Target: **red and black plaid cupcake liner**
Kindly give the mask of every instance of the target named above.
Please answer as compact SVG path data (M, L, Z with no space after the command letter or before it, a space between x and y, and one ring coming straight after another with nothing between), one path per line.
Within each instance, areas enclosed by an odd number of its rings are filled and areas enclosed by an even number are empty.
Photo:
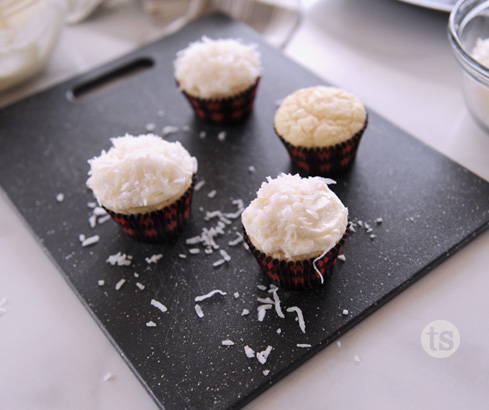
M254 104L256 93L260 79L259 77L252 86L240 93L231 97L218 99L207 99L195 97L181 90L192 107L197 116L203 120L217 124L225 124L236 123L242 121L252 112Z
M170 240L176 238L181 231L186 222L190 219L191 213L191 207L193 190L195 181L195 177L193 177L191 185L179 199L166 207L156 211L139 214L122 214L113 212L105 207L106 210L125 233L137 240L148 242L160 242Z
M302 173L309 175L334 176L342 173L348 170L352 165L356 156L359 144L368 122L368 118L366 118L363 128L347 141L328 147L307 147L295 146L286 141L275 129L276 133L288 151L292 161Z
M321 273L323 280L314 268L314 258L298 261L286 261L273 258L258 250L253 244L243 228L244 234L244 238L262 270L274 284L286 290L298 290L315 288L323 284L337 262L337 258L343 251L345 241L348 233L346 232L339 242L320 259L315 262L316 267Z

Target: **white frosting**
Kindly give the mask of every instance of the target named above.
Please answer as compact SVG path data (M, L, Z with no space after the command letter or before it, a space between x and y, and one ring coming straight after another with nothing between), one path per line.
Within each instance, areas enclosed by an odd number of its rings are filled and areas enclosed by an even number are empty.
M276 113L274 123L277 133L284 139L295 146L312 147L320 147L334 145L346 141L363 128L366 120L366 111L361 101L356 97L343 90L331 87L319 86L298 90L284 99Z
M282 260L299 260L316 257L334 247L342 237L347 228L348 210L339 199L328 187L324 179L320 177L302 178L298 175L282 174L274 179L268 177L257 192L257 198L252 201L242 214L242 223L251 241L257 249L266 254Z
M92 189L99 203L112 211L127 214L145 212L161 208L179 197L187 190L191 183L193 174L197 171L197 162L179 142L172 143L164 140L157 136L150 134L135 137L130 135L111 139L113 146L108 152L103 151L101 155L88 161L90 165L89 178L87 182L88 187Z
M489 38L483 39L479 38L477 41L475 46L472 52L472 57L476 60L482 65L488 68L489 68Z
M232 96L245 90L254 84L261 72L260 56L255 45L246 45L237 40L229 39L212 40L204 36L201 41L192 43L185 49L178 52L175 64L175 76L181 88L192 96L203 98L220 98Z

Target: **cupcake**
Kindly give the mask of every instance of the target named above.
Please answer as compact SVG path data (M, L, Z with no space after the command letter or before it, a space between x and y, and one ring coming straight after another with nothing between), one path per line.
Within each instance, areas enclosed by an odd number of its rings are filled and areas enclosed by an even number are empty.
M339 174L349 169L355 158L359 143L367 124L367 113L361 101L356 97L341 89L323 86L318 86L298 90L284 99L276 113L274 121L275 131L287 149L292 161L303 173L311 175L334 175Z
M303 178L298 175L282 174L274 179L268 177L257 192L257 196L242 213L242 221L245 239L262 270L274 284L286 289L298 289L311 288L322 284L331 271L343 246L347 231L348 211L337 196L329 189L327 184L332 181L321 177L311 177Z
M242 121L252 111L256 92L261 73L261 66L260 57L255 45L246 45L237 40L231 39L224 39L212 40L204 36L201 41L192 43L186 48L178 52L174 65L177 84L191 105L198 117L213 123L230 123Z
M190 216L194 178L197 170L197 162L179 142L167 142L154 134L135 136L128 135L111 139L113 147L99 156L89 160L90 169L87 185L93 192L100 205L105 208L122 230L135 239L154 242L170 239L176 236Z

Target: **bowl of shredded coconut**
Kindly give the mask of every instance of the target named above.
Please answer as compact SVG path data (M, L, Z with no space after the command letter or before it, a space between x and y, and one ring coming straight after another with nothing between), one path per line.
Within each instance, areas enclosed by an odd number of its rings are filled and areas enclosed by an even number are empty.
M450 42L456 58L461 68L462 85L465 98L469 111L482 128L489 132L489 0L460 0L451 11L449 22L448 33Z

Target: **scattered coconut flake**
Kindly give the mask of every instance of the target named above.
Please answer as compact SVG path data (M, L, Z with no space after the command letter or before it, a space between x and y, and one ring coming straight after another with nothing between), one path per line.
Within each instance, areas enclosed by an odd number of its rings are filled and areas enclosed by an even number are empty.
M105 285L105 281L103 280L98 280L98 286L104 286Z
M109 264L113 266L115 265L120 266L127 266L131 265L132 261L132 256L120 252L116 253L118 254L110 255L106 261Z
M231 259L230 255L224 250L222 249L221 248L220 253L221 255L226 262L229 262Z
M264 376L269 376L267 375L271 372L270 371L269 369L264 369L266 370L262 370L264 371L262 372Z
M150 123L146 124L146 130L150 132L155 130L156 129L156 125L153 123Z
M239 292L234 292L233 295L235 299L239 298L240 295Z
M273 305L271 304L265 304L257 307L257 317L259 322L261 322L264 320L266 313L267 310L271 309Z
M84 247L90 246L96 244L100 239L99 235L93 235L93 236L86 238L82 241L81 246Z
M217 137L219 141L223 142L224 141L225 141L227 133L225 132L227 131L223 131L219 132Z
M276 331L277 334L281 334L282 331L281 328L277 328Z
M198 248L192 248L187 251L191 254L198 254L200 253L200 249Z
M338 260L339 260L343 262L347 261L346 260L346 258L344 254L340 254L339 256L338 254L338 258L337 256Z
M383 222L383 218L379 217L380 218L375 219L375 223L378 225L382 224Z
M187 132L189 132L191 129L189 125L185 125L183 126L182 127L182 131Z
M155 327L157 326L155 322L153 321L148 321L147 323L146 321L146 326L149 327Z
M282 310L281 305L281 301L278 295L278 289L274 289L272 292L272 294L274 302L275 309L278 317L283 318L285 318L285 316Z
M88 202L87 205L88 208L95 208L97 206L96 202Z
M337 340L336 343L337 347L340 348L342 347L342 342L339 340Z
M110 219L111 219L111 216L109 215L104 215L106 216L102 216L98 218L98 224L102 224L106 222Z
M349 314L349 310L347 309L343 309L342 311L342 315L344 316L348 316Z
M263 365L265 364L273 348L271 347L273 346L266 346L268 347L264 350L260 352L257 352L256 355L257 360Z
M206 181L205 180L201 180L195 184L194 190L197 191L198 191L205 185Z
M226 263L227 262L223 259L220 259L218 260L213 263L213 267L218 267Z
M58 193L56 196L56 201L60 203L63 202L64 198L64 194L62 193Z
M103 216L107 215L107 211L104 208L100 207L95 207L93 210L93 214L96 216Z
M203 310L202 309L200 305L199 304L195 304L194 308L196 313L199 318L203 318L204 316Z
M206 131L201 131L199 135L200 138L203 139L206 137Z
M217 192L216 190L214 190L210 191L207 195L208 197L212 199L213 198L216 196Z
M360 357L357 355L354 356L354 361L358 363L361 361Z
M135 278L139 278L139 274L136 272L134 272L133 275Z
M254 173L256 170L256 168L252 165L251 164L248 168L248 170L250 173Z
M258 286L257 284L257 288L262 291L267 291L267 287L263 285L259 284Z
M303 316L302 311L299 307L295 306L287 308L287 312L296 312L298 321L299 323L300 330L305 334L306 332L305 327L305 322Z
M268 293L270 293L274 292L279 289L276 285L272 284L270 284L268 291Z
M150 303L150 305L158 309L163 313L167 312L168 310L166 306L157 300L153 299L152 299Z
M109 373L106 373L102 379L103 382L107 382L112 380L114 379L114 375L112 373L108 372Z
M123 285L125 284L126 280L122 278L123 279L121 279L116 283L115 288L116 290L120 290Z
M78 237L80 242L82 243L86 238L87 237L83 234L79 234L79 235Z
M250 250L249 245L245 242L243 242L243 246L245 250L249 251Z
M95 228L97 221L97 217L95 215L91 215L88 220L89 224L89 225L91 228Z
M236 344L232 341L233 340L228 339L226 339L221 341L221 345L226 346L231 346Z
M199 302L207 299L210 298L216 294L220 294L220 295L224 296L228 293L221 291L223 290L215 289L204 295L198 296L194 298L195 302Z
M311 344L300 343L300 344L295 345L300 348L310 348L311 346Z
M237 237L234 239L228 242L228 246L232 246L230 247L236 246L244 241L243 237L240 233L236 232Z
M246 345L244 347L245 355L249 358L254 358L255 356L255 352L250 346Z
M376 239L374 238L378 237L374 234L371 234L369 237L371 241L372 239L372 241Z
M186 259L187 257L187 255L182 253L177 255L179 256L178 257L182 259Z
M241 316L244 316L249 315L250 311L248 309L244 308L241 314Z
M145 287L142 283L138 282L136 282L136 286L141 290L144 290L145 288Z
M164 127L163 127L162 131L162 135L165 136L178 132L179 128L180 127L169 125Z
M275 303L274 300L268 297L265 298L259 297L258 296L257 301L264 304L271 304L273 305Z
M152 255L148 258L144 258L144 259L148 265L158 262L163 256L163 254L159 253L155 253L157 254Z

